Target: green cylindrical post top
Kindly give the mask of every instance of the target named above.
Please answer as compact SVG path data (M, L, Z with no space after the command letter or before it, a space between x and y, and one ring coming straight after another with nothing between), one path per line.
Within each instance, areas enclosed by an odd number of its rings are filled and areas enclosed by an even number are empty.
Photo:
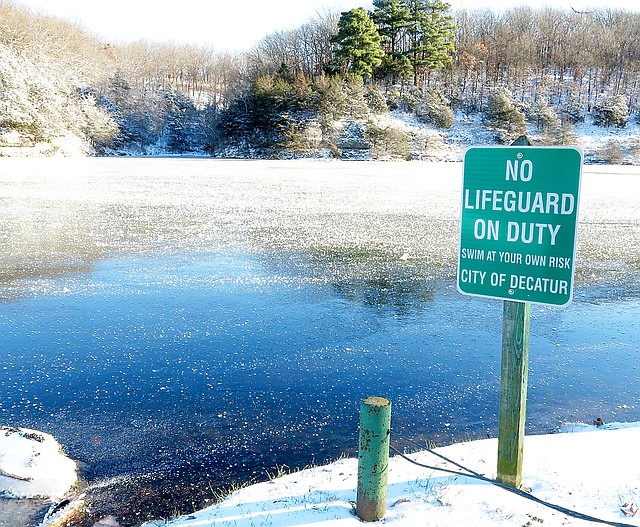
M391 402L384 397L372 396L363 400L361 404L359 440L357 497L356 514L361 520L369 522L380 520L384 517L386 510L387 486L391 408Z

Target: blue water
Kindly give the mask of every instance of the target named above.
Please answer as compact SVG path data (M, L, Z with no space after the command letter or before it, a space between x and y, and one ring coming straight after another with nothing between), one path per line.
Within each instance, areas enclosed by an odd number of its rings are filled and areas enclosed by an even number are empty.
M421 279L399 265L389 276L329 280L325 265L305 255L238 252L198 253L103 260L90 272L61 277L51 293L0 304L1 422L53 432L71 456L84 463L84 474L91 482L107 477L187 470L194 479L258 475L278 464L301 465L355 451L359 400L373 394L389 397L393 404L393 428L400 433L441 442L496 435L501 343L501 302L461 296L450 279ZM640 303L636 294L610 300L592 288L578 291L576 301L569 308L532 307L528 426L531 433L548 432L567 420L640 420L638 326Z

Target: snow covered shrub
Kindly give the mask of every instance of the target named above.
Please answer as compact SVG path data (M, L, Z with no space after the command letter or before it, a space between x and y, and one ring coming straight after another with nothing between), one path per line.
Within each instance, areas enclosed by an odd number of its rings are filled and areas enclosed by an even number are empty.
M524 134L526 128L525 115L516 107L511 91L503 87L499 87L489 96L485 112L484 120L486 127L496 133L496 139L501 143L509 143L520 135Z
M547 96L543 94L538 94L537 100L532 104L528 115L531 121L541 133L535 137L535 143L541 146L547 145L556 146L571 145L576 143L577 137L573 130L572 120L568 119L562 120L558 114L556 109L550 105Z
M564 122L560 122L546 133L541 144L541 145L562 146L577 145L578 137L574 131L572 123L568 121Z
M560 113L561 111L563 121L568 121L575 124L584 121L584 107L580 91L578 87L572 86L560 102Z
M384 113L388 110L387 103L385 99L384 95L381 90L377 85L373 84L368 84L365 89L364 98L370 111L375 114L380 114Z
M597 156L600 162L604 164L608 164L615 165L623 164L625 155L624 150L618 142L613 140L610 140L605 143L603 147L597 151Z
M337 120L342 118L346 114L348 106L348 101L345 93L343 92L340 78L336 76L321 76L314 81L314 89L318 95L318 108L321 118L325 120Z
M403 94L399 99L399 105L404 111L414 114L423 121L434 125L441 128L450 128L455 122L454 114L449 101L439 89L428 89L424 95L420 90L414 89Z
M562 125L555 109L550 105L547 97L539 94L537 100L532 105L530 115L533 122L540 131L547 132L557 129Z
M81 98L79 102L80 111L83 117L83 122L80 126L80 130L90 143L99 151L101 151L112 146L117 137L119 132L119 128L112 116L102 107L97 106L96 100L93 95L89 94Z
M636 165L640 164L640 140L637 136L632 138L628 141L629 149L629 153L631 157L631 164Z
M365 138L370 146L372 155L376 159L401 159L406 160L410 158L412 149L412 139L410 134L398 128L391 126L381 126L369 120L365 132Z
M347 102L348 114L352 119L363 119L367 117L370 112L367 99L366 98L366 90L363 79L357 75L347 75L342 82L342 89L345 94Z
M412 154L412 159L431 159L432 154L442 150L444 146L444 143L442 135L432 130L422 129L413 134L414 151Z
M454 124L455 120L454 113L450 106L450 102L441 91L434 89L429 89L425 95L421 106L420 107L424 113L423 118L438 127L448 129Z
M396 95L396 99L397 103L399 109L408 113L416 113L418 107L421 103L422 99L422 93L418 89L410 86L407 90L400 94Z
M621 128L625 127L628 121L629 111L625 98L620 94L615 96L603 96L597 101L593 108L593 114L594 124L601 127L616 127Z
M0 44L0 131L7 132L17 132L26 141L33 144L48 139L61 126L60 117L62 110L62 103L56 92L55 87L51 85L44 72L28 59L16 55L9 49Z
M290 116L285 116L278 125L283 139L277 146L288 151L294 156L302 156L316 153L319 149L322 139L322 131L319 124L316 120L308 120L303 118L299 120Z

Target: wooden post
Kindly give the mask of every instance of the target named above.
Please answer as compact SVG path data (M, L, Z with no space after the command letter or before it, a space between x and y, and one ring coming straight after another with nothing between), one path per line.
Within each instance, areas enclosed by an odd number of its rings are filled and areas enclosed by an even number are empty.
M387 486L390 430L391 403L387 398L373 396L365 399L361 404L359 440L358 471L356 514L361 520L369 522L378 521L384 517L386 510Z
M503 311L502 357L499 414L497 480L519 489L522 479L523 449L525 430L528 377L528 365L530 322L530 304L505 300ZM529 139L524 135L519 137L513 142L512 146L531 146Z
M530 322L530 303L504 301L503 322L502 356L499 417L497 481L519 488L522 479L523 447L525 431L529 344Z

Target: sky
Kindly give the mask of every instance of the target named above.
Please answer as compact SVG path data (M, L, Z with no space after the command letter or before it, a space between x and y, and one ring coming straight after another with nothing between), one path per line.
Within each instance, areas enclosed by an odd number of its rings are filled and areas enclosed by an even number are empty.
M14 3L26 5L35 11L59 16L80 24L105 39L117 43L142 39L165 42L190 43L207 46L219 51L241 51L249 49L263 37L274 32L298 27L319 13L328 10L344 11L357 7L371 8L371 0L183 0L167 3L156 0L111 0L107 2L87 0L14 0ZM453 9L464 8L470 9L488 7L496 10L523 4L539 7L549 5L580 10L604 4L599 0L448 0ZM636 11L640 10L637 0L607 0L606 7L623 8Z

